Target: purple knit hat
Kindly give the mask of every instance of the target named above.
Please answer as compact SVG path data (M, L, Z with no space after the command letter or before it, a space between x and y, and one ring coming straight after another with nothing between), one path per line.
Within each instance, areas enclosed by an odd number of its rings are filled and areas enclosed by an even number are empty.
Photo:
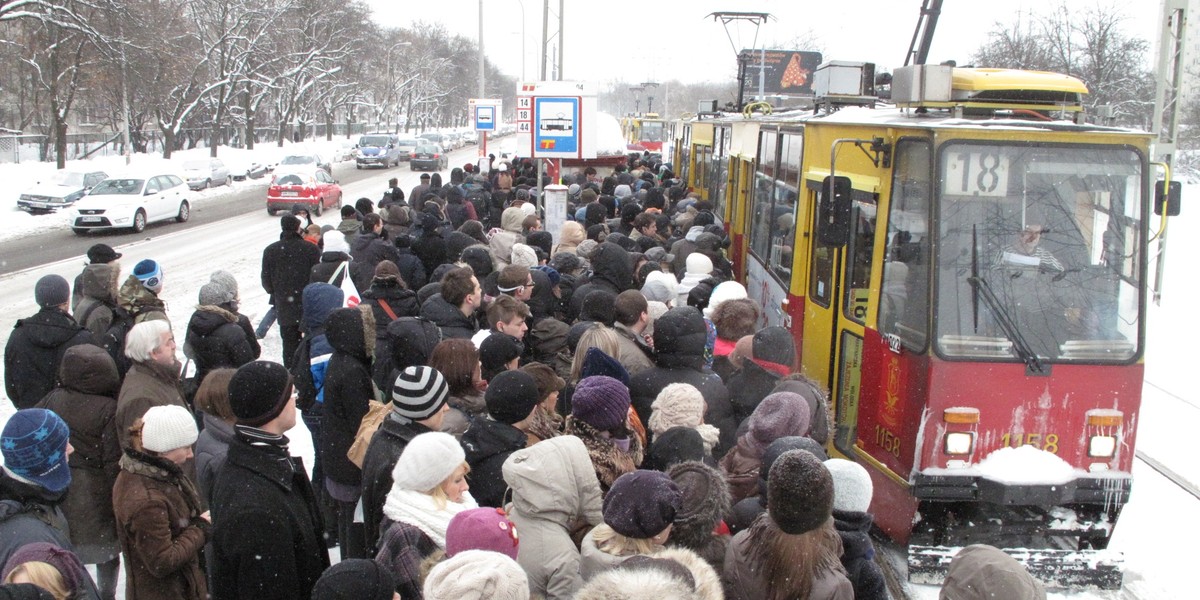
M83 565L78 557L72 552L48 542L37 542L23 545L15 552L11 556L4 566L0 580L6 579L11 572L21 565L30 562L41 562L51 565L62 575L64 585L73 592L79 590L84 578L88 576Z
M572 416L601 431L613 431L626 422L631 402L628 388L618 380L611 377L599 375L584 378L579 382L572 396Z
M759 457L773 441L779 438L789 436L807 436L810 425L810 419L808 403L802 396L791 392L776 392L765 397L756 408L749 419L749 426L746 435L747 441Z
M446 556L450 557L467 550L484 550L501 553L516 561L518 552L519 538L515 525L507 518L503 509L486 507L481 507L460 512L451 519L446 531Z

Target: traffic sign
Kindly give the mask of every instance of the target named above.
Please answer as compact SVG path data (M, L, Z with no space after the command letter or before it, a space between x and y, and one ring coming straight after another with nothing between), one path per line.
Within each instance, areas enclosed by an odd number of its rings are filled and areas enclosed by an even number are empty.
M517 142L519 153L538 158L572 158L583 159L596 157L595 128L596 94L593 86L586 82L558 81L522 82L517 84L517 107L516 116L518 137Z
M468 105L475 131L487 132L496 131L498 127L498 123L501 113L502 100L498 99L468 99Z

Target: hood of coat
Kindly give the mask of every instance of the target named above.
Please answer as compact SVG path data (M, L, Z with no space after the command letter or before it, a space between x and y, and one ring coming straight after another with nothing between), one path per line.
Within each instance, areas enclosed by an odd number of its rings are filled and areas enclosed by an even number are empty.
M508 265L512 252L513 246L518 243L522 243L524 239L520 234L504 230L492 230L490 234L488 248L492 258L494 267L498 270Z
M226 323L237 323L238 319L237 315L219 306L209 305L198 305L189 322L188 331L203 336L209 336Z
M164 308L165 304L159 297L143 285L135 275L129 275L119 288L118 295L119 306L133 313L137 313L148 307Z
M866 512L833 510L833 514L835 527L842 539L843 544L844 556L849 557L860 557L869 560L873 559L874 551L873 544L870 539L869 533L873 520L872 514Z
M91 344L81 344L67 348L60 365L58 375L63 387L84 394L102 396L116 397L119 392L122 382L115 362L106 350Z
M324 251L320 257L320 262L325 263L338 263L352 260L349 254L343 251Z
M593 270L593 279L601 279L615 286L618 292L632 288L634 279L632 265L629 254L617 244L606 242L601 244L590 259Z
M56 348L70 340L83 329L71 316L55 307L47 307L30 317L17 321L16 327L21 329L29 342L38 348Z
M376 335L374 313L368 305L360 305L354 308L340 308L331 313L325 323L325 332L328 341L335 351L342 352L368 363L373 358Z
M85 266L81 275L81 284L83 296L109 302L115 303L119 284L119 277L120 265L115 261L111 263L98 263Z
M518 234L522 233L522 223L527 214L519 207L509 207L502 212L501 217L501 229Z
M320 329L332 312L342 307L343 299L343 293L340 288L324 282L307 284L302 293L302 321L305 331L311 332Z
M562 227L559 238L559 248L565 247L572 248L577 247L582 241L586 239L586 231L582 224L577 221L567 221Z
M406 226L410 224L411 220L408 207L398 203L394 203L389 205L380 211L381 218L384 223L388 225L399 226Z
M535 326L526 334L531 346L537 353L544 356L553 355L566 350L569 326L557 319L547 318L536 322Z
M515 512L526 518L550 521L564 527L572 520L581 517L591 524L599 524L603 521L600 485L586 448L581 440L575 436L565 435L552 438L515 452L505 461L502 470L504 479L512 491L512 507Z
M554 307L559 302L553 291L553 285L548 275L543 271L531 268L530 272L534 285L532 295L526 302L530 310L533 320L537 321L553 315Z
M490 419L485 416L481 415L472 421L466 432L462 435L461 444L465 452L466 460L469 464L477 464L490 457L524 448L527 440L525 433L511 425Z
M677 307L669 310L654 322L654 346L657 354L656 361L660 366L668 367L689 366L700 369L704 361L704 352L707 340L707 329L700 311L693 307Z
M409 366L420 366L426 364L434 348L442 340L441 331L436 324L427 319L419 317L402 317L386 325L386 336L391 342L391 356L392 364L395 369L403 369Z

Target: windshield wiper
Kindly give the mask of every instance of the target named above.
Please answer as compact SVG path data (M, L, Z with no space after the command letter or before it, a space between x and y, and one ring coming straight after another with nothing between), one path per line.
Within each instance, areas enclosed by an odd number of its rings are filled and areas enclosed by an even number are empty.
M1046 374L1045 368L1040 359L1032 350L1016 323L995 294L989 283L979 274L977 231L975 226L972 226L972 263L971 274L967 279L973 290L974 325L978 331L978 301L981 296L993 313L1002 330L1011 341L1018 356L1031 372Z

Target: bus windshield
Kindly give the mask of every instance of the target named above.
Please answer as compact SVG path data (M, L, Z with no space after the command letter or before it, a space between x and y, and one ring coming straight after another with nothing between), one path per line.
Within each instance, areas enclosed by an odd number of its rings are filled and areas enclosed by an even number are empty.
M985 358L1048 362L1126 362L1138 355L1143 259L1143 158L1130 148L970 143L949 143L940 150L938 169L936 335L938 352L949 358Z

